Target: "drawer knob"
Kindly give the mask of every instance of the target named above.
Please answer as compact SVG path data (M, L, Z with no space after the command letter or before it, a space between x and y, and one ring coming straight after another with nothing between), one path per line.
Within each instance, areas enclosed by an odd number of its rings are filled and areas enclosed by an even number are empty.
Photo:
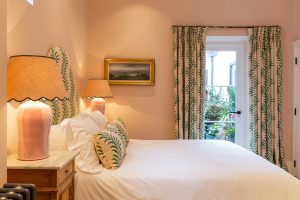
M68 173L69 171L70 170L65 170L65 173Z

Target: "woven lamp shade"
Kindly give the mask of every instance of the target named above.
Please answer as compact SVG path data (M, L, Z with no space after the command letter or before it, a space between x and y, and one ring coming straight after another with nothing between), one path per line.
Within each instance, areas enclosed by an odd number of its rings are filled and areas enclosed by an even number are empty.
M112 94L110 87L107 80L94 79L90 79L89 81L88 79L87 86L85 92L84 97L99 98L111 98L113 97Z
M7 77L7 100L9 101L14 100L18 101L22 101L26 99L30 99L35 101L44 98L50 100L57 98L62 99L67 96L63 82L60 74L59 68L56 63L55 60L49 57L37 56L14 56L9 58Z

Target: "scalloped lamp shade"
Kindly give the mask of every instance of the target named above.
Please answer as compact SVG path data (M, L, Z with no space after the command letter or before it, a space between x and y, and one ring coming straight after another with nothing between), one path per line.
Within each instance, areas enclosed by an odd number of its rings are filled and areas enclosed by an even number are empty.
M91 98L92 98L90 108L92 111L97 110L105 114L105 98L113 98L111 90L107 80L94 79L90 79L89 81L88 79L87 85L84 96L82 97Z
M14 100L18 101L22 101L26 99L37 100L44 98L50 100L57 98L62 99L67 96L65 89L64 84L62 80L59 68L54 59L48 57L38 56L14 56L9 59L7 75L7 100L9 101Z
M8 77L7 78L7 100L9 101L13 100L21 102L27 99L33 100L31 101L27 101L21 104L18 108L17 120L18 132L18 160L37 160L47 158L49 155L49 133L52 117L51 107L41 102L32 102L44 98L50 100L57 98L62 99L67 96L58 66L53 58L38 56L14 56L9 58L7 73Z

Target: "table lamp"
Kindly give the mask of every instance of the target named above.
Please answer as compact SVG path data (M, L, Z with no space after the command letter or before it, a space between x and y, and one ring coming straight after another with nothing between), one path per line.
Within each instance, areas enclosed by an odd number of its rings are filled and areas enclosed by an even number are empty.
M107 80L94 79L90 79L89 81L88 79L87 85L84 96L82 97L89 98L93 98L91 101L90 108L92 111L97 110L105 114L105 98L111 98L113 97Z
M18 160L37 160L47 158L49 155L48 141L52 118L52 112L50 106L38 101L42 99L52 100L56 98L61 99L61 100L67 96L63 81L60 73L59 68L54 59L48 57L31 55L25 56L21 55L19 56L13 56L9 59L7 71L7 98L8 102L12 100L19 102L27 101L23 103L18 107L17 112L18 144Z

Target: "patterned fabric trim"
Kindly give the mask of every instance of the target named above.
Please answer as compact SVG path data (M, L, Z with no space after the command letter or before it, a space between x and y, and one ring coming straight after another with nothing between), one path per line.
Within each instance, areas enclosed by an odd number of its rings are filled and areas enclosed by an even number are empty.
M175 128L177 139L203 139L204 135L204 119L205 97L205 51L206 31L206 27L186 27L173 27L173 61L174 83L174 93L175 123Z
M250 147L252 151L265 158L275 164L286 170L287 169L283 144L282 115L282 62L281 31L280 27L256 27L249 29L249 38L250 52L249 59L250 65L249 74L250 88L249 92L250 96L250 105L249 109L250 113L250 128L251 134Z
M48 52L48 56L54 58L60 68L61 74L67 94L67 98L63 100L55 99L51 101L46 100L44 103L48 104L52 109L53 118L52 123L53 125L58 124L63 120L67 118L70 118L77 115L79 112L79 95L77 91L77 86L75 78L73 74L69 63L69 59L66 52L62 47L58 46L55 47L51 48L50 48Z

